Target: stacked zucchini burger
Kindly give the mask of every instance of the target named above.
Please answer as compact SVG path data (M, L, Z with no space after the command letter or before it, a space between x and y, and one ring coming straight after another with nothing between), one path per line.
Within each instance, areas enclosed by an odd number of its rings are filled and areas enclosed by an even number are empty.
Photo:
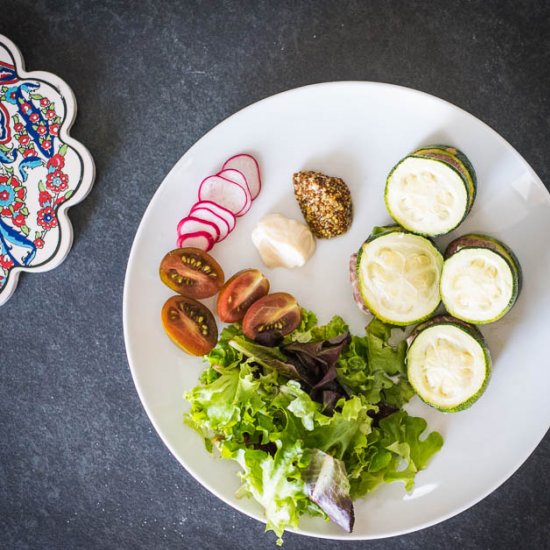
M442 255L431 240L456 230L470 211L475 200L477 183L475 171L467 157L456 148L443 145L435 145L416 150L397 163L388 175L385 190L385 206L397 225L376 228L352 258L351 276L355 297L361 307L388 324L399 326L417 325L408 338L407 369L409 381L420 398L430 405L444 412L455 412L468 408L482 395L490 378L491 358L487 345L477 326L497 321L510 310L518 298L522 280L520 264L512 251L495 238L479 234L468 234L453 240ZM447 313L442 315L434 314L442 301Z

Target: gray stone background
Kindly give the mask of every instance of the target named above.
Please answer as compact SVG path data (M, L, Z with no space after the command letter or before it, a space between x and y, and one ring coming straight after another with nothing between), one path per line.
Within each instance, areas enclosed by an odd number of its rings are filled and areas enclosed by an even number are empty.
M550 180L549 148L550 106L550 3L543 0L436 1L239 1L0 1L0 30L20 47L29 70L48 70L62 77L73 89L80 109L72 134L89 148L97 165L97 180L89 198L71 210L76 240L66 262L47 274L22 276L16 293L0 313L0 548L172 548L223 549L275 547L273 536L263 534L264 526L225 505L195 482L166 450L145 414L133 385L124 348L121 319L123 279L132 239L149 200L173 164L201 135L242 107L280 91L312 83L336 80L370 80L388 82L419 89L454 103L492 126L524 156L548 187ZM378 541L341 543L286 534L286 549L550 548L550 437L548 433L531 457L505 484L476 506L443 523L409 535Z

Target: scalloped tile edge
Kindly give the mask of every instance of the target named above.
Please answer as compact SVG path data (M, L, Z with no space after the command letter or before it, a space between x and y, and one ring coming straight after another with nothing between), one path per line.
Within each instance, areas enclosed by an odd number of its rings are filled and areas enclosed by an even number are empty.
M40 79L55 89L65 101L66 107L65 119L59 130L59 138L79 155L82 161L82 172L80 182L76 191L69 199L57 208L57 215L60 229L59 234L59 243L53 256L39 266L19 267L14 267L9 275L6 283L0 292L0 306L7 302L14 292L19 281L19 277L22 272L44 272L55 268L65 260L71 248L73 241L73 229L67 212L69 208L83 201L91 190L95 179L95 166L91 155L85 146L70 136L69 132L75 120L77 111L76 99L70 87L60 78L55 74L44 71L25 72L24 59L18 47L5 35L0 34L0 42L9 52L13 60L17 75L22 79Z

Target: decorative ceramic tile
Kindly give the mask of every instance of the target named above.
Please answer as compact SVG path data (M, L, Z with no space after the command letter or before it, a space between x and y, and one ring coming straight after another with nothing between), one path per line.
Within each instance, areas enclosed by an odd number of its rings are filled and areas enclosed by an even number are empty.
M21 54L10 40L0 34L0 305L7 301L15 289L21 271L44 271L54 268L64 260L72 244L72 228L67 215L68 208L84 199L91 188L94 178L94 166L92 158L84 146L70 137L68 133L76 114L76 103L72 91L60 78L48 72L25 72Z

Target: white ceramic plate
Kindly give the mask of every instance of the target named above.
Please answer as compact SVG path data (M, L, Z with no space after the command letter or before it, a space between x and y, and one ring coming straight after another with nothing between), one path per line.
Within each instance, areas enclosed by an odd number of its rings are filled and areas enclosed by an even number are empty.
M150 203L135 238L128 265L124 296L124 328L128 357L137 390L150 419L166 445L188 471L210 491L238 510L262 521L262 509L251 499L237 500L234 495L238 485L236 464L212 458L205 450L201 438L181 422L185 407L182 394L196 384L202 361L187 356L169 341L160 325L160 307L172 293L158 279L158 266L165 253L175 247L177 222L193 205L201 179L218 171L225 159L238 152L252 152L259 160L263 176L263 191L229 237L212 250L228 276L242 268L263 266L250 239L251 230L262 216L275 211L301 220L301 214L293 196L291 176L296 170L313 169L343 178L351 188L355 211L353 226L345 236L328 241L319 241L316 253L307 265L299 270L264 269L273 289L293 293L304 307L315 311L324 323L334 314L342 315L356 333L361 333L367 321L355 306L348 283L347 260L368 235L372 227L390 222L382 197L387 172L400 158L421 145L447 143L465 151L477 171L480 189L471 214L455 233L437 242L443 247L454 237L473 230L499 237L516 252L524 270L524 289L514 309L498 323L482 328L494 357L494 373L486 394L469 410L452 415L440 413L414 399L408 410L426 418L430 428L440 431L446 440L443 449L417 477L415 489L408 495L401 484L386 485L355 504L356 520L354 532L348 535L332 524L303 517L300 533L321 537L343 539L373 539L406 533L440 522L475 504L498 487L526 460L545 434L550 424L550 341L547 330L550 325L550 249L546 243L550 234L550 195L532 169L509 144L485 124L451 104L420 92L391 85L362 82L342 82L316 85L289 91L251 105L215 127L186 153L167 176Z

